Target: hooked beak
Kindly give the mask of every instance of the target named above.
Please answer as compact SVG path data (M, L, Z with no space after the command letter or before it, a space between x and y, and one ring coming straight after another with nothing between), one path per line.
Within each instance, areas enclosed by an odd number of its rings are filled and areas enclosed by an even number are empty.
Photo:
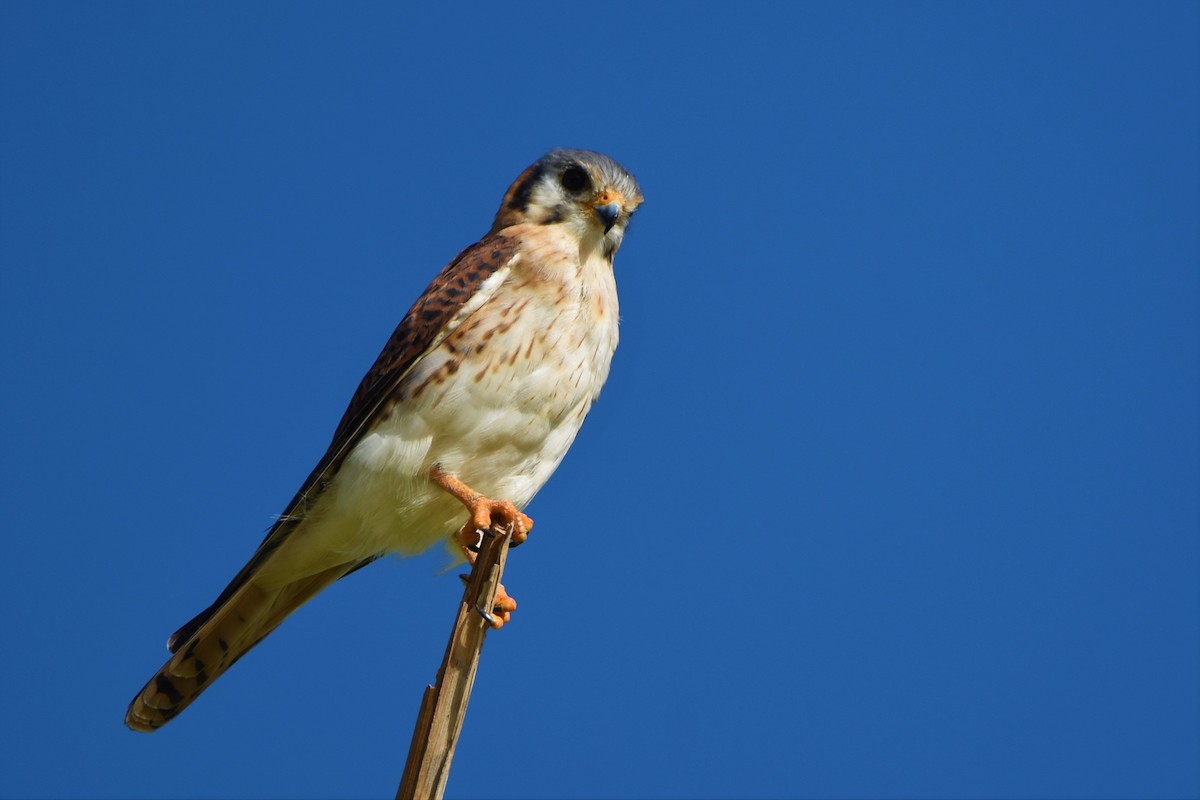
M617 221L621 212L621 204L614 201L594 206L594 212L603 225L605 233L609 231Z

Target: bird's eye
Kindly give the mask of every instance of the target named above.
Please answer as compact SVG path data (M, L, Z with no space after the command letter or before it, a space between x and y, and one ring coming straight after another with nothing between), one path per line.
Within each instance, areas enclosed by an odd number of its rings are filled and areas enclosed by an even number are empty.
M581 167L573 165L564 170L560 178L561 185L568 191L573 193L581 190L588 185L589 181L587 174Z

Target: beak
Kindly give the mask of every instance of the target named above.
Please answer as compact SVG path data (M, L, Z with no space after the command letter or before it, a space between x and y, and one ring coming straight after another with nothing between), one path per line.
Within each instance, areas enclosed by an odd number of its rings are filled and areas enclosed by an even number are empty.
M621 210L621 204L616 201L594 206L594 212L603 225L605 234L611 229L619 217Z

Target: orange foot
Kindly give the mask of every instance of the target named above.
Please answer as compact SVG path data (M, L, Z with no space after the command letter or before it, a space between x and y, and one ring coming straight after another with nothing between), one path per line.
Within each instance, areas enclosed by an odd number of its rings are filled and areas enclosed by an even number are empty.
M478 531L491 531L493 527L505 529L512 525L512 546L517 546L525 541L533 524L532 519L519 511L511 501L490 499L476 492L456 478L443 472L439 467L435 466L430 474L434 482L461 502L469 511L470 517L458 534L459 541L466 547L473 547L479 540Z
M517 606L515 599L508 595L503 584L498 584L494 604L490 614L483 614L483 609L477 608L493 629L499 629L511 621L511 614L516 610ZM462 546L463 554L473 566L478 556L477 552L466 546ZM464 584L469 584L467 575L459 575Z
M508 595L503 584L498 584L492 615L489 623L493 629L500 629L506 624L511 621L511 614L516 610L517 606L515 599Z
M519 511L510 500L493 500L478 493L456 478L443 472L439 467L435 466L430 474L434 482L461 502L468 510L470 516L456 536L467 560L474 566L481 533L494 530L511 531L511 546L517 546L525 541L533 524L532 519ZM516 610L516 601L508 595L502 583L497 588L494 610L489 620L494 629L498 629L511 620L511 613Z

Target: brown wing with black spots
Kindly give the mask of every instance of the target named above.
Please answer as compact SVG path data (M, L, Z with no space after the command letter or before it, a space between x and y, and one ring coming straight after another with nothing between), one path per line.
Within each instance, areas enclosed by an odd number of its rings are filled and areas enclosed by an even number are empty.
M517 251L517 242L503 235L492 234L462 252L437 276L399 324L373 365L358 386L325 454L269 532L251 559L234 578L213 604L183 626L170 637L168 646L174 653L234 594L301 521L306 510L334 476L353 445L394 392L402 378L488 277L511 261ZM349 571L370 562L366 560Z

